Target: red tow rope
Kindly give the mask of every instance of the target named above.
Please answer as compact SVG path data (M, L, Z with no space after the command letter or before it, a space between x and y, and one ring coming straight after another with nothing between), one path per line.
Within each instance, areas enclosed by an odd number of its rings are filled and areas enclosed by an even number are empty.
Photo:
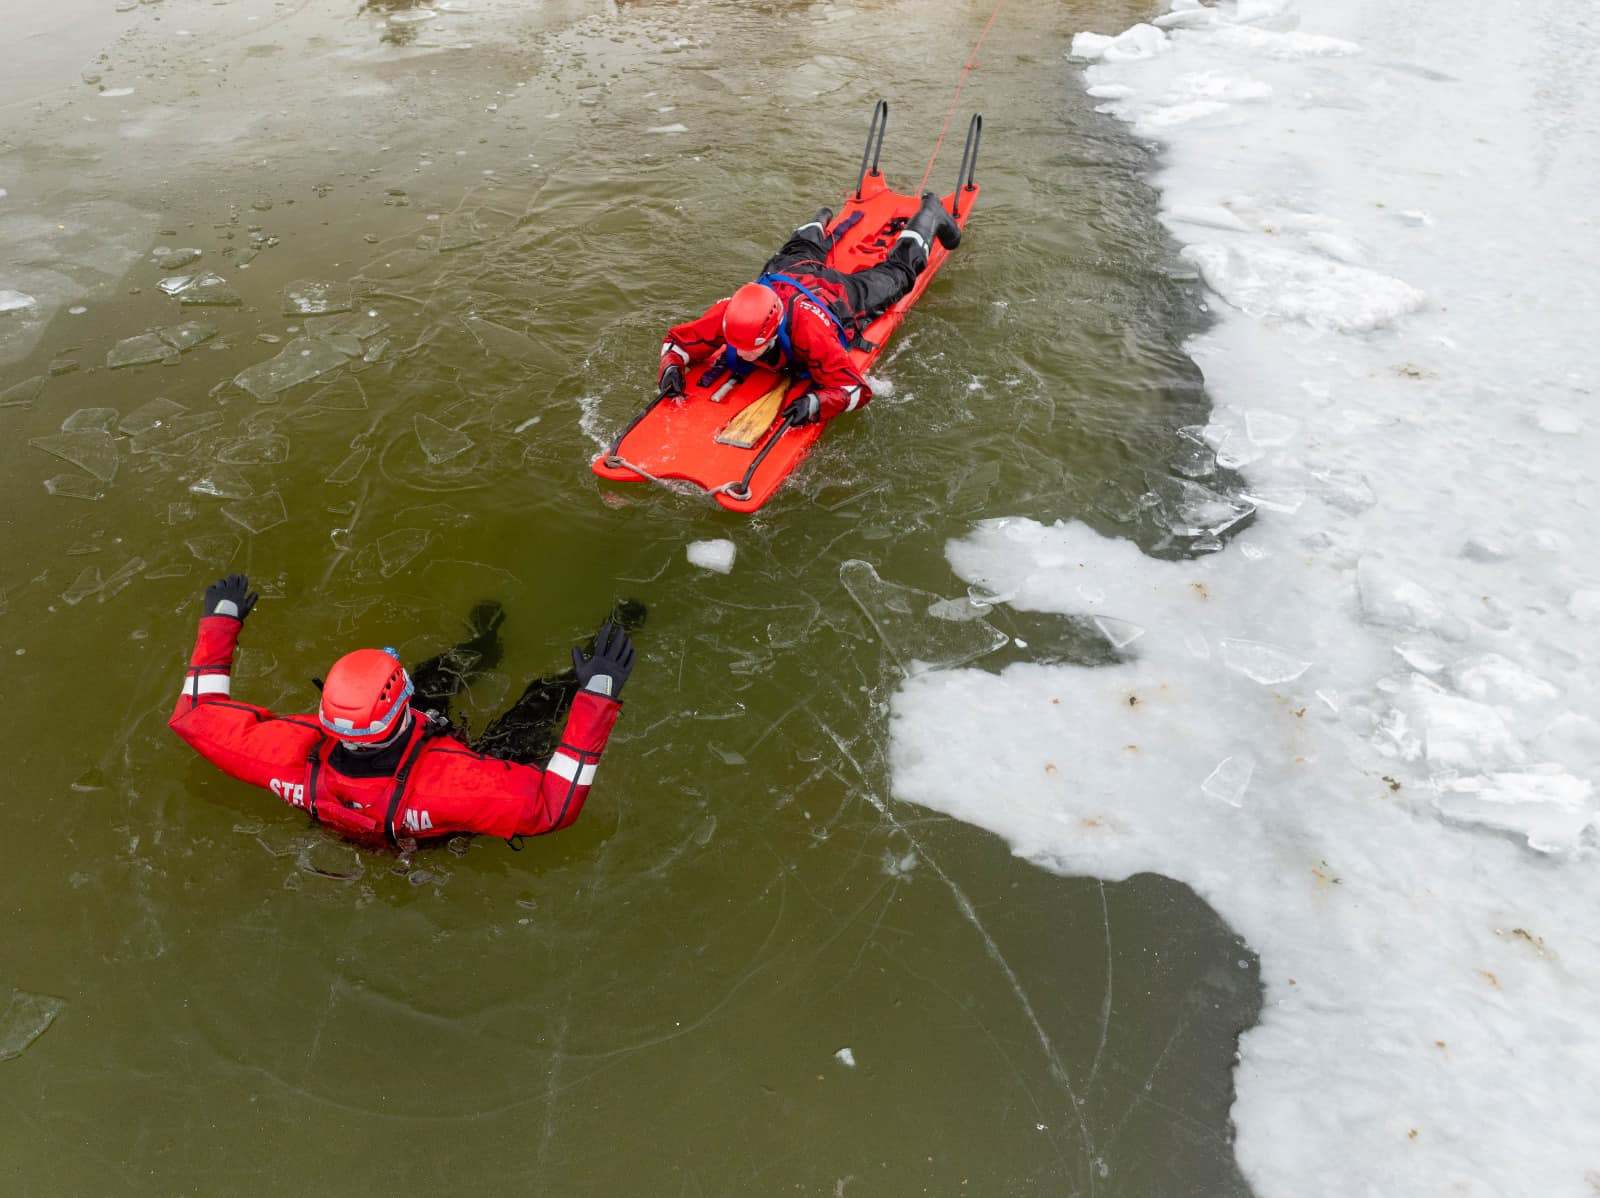
M991 15L982 30L961 70L954 93L923 176L916 190L917 194L921 194L926 185L941 149L944 138L958 104L962 89L968 76L976 66L978 54L997 18L1005 0L997 0Z

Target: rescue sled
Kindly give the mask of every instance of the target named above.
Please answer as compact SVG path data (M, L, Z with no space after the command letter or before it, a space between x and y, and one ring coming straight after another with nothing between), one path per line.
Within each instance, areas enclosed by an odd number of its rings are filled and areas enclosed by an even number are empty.
M768 501L821 437L826 424L792 426L782 412L787 403L809 389L808 379L791 380L764 365L737 381L722 367L720 350L690 370L681 402L658 398L628 424L606 452L595 457L591 469L601 478L616 482L681 480L700 487L727 510L752 513ZM834 242L825 261L837 271L851 272L877 264L886 258L899 232L920 207L920 197L893 191L878 168L888 105L880 99L874 111L856 187L827 229ZM934 240L925 267L912 291L867 326L848 353L857 369L865 374L950 253ZM979 193L974 174L982 127L981 114L972 115L955 191L942 198L946 209L963 230ZM725 429L740 413L766 399L773 412L769 428L755 437L729 437ZM783 385L783 402L771 405L771 392Z

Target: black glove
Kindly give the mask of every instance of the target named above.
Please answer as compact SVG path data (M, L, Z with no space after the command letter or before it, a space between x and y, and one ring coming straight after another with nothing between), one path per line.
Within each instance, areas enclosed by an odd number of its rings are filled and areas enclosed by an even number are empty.
M573 667L582 688L617 698L631 671L634 659L634 650L625 628L608 620L599 630L596 636L592 656L585 658L580 647L572 650Z
M658 376L659 394L673 398L682 398L685 394L685 381L682 365L674 355L664 355Z
M232 574L215 582L206 589L204 597L204 616L222 615L237 619L242 623L257 603L260 595L249 591L248 577L241 574Z
M820 401L815 393L809 392L793 400L784 412L790 424L797 426L816 423L820 418Z

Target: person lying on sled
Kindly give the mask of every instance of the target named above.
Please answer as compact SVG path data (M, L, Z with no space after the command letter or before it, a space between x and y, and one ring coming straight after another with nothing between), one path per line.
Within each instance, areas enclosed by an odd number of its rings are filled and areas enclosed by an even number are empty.
M661 394L677 399L684 397L686 368L724 346L728 368L738 377L757 361L794 375L808 374L814 386L788 409L792 423L815 423L864 406L871 398L871 389L852 363L847 350L855 334L912 290L927 262L933 236L948 250L958 247L962 231L935 194L923 193L921 209L906 224L883 262L848 274L825 265L830 243L826 230L834 212L823 207L812 221L800 226L764 267L761 276L710 307L702 316L669 329L663 342L658 377Z
M498 604L482 604L473 612L471 638L408 673L392 649L359 649L340 658L328 672L315 713L281 715L231 697L232 662L240 633L258 598L237 573L208 586L184 686L168 725L192 748L235 779L259 786L352 840L375 846L473 832L504 838L553 832L574 823L583 808L607 740L620 712L619 696L633 666L634 650L625 627L607 620L586 652L574 648L572 671L532 682L515 704L470 745L448 720L448 701L477 672L500 660L499 627L505 617ZM568 712L558 743L550 744L555 718L563 708ZM642 620L643 608L632 604L632 623Z

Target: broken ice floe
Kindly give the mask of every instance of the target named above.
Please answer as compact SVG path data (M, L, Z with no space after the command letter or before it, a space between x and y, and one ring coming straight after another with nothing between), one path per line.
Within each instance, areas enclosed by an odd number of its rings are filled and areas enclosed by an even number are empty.
M881 642L906 674L961 665L994 651L1011 638L982 619L953 621L928 614L930 609L942 597L881 578L871 563L854 558L840 565L841 582L876 630Z
M280 393L338 368L348 361L348 357L321 339L296 336L275 357L247 368L234 377L233 383L265 403Z
M0 1061L10 1060L19 1056L47 1030L66 1005L63 999L12 989L4 1009L0 1011Z
M115 440L105 429L83 429L31 439L29 443L36 448L79 467L104 483L113 482L117 471L119 456Z
M413 425L423 455L431 465L439 465L458 457L476 444L470 436L460 430L454 429L429 416L419 413L414 416Z
M22 313L32 311L36 306L35 297L19 291L6 289L0 289L0 315Z
M284 503L278 490L274 488L263 495L239 500L224 506L221 510L225 517L252 533L261 533L286 521L288 517Z
M350 285L334 282L310 280L297 280L284 288L282 310L284 315L321 315L348 312L352 306L352 291Z

